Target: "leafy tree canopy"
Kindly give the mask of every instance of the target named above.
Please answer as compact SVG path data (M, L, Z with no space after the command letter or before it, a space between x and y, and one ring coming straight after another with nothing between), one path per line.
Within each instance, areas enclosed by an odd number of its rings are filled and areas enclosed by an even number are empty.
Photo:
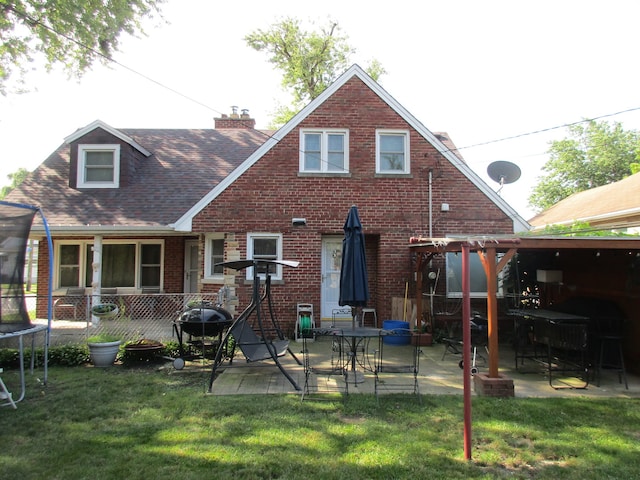
M25 168L19 168L16 172L8 174L7 177L11 182L11 184L7 186L3 186L0 190L0 199L4 199L9 192L21 184L25 179L29 173Z
M543 167L546 174L541 177L529 198L529 204L536 209L544 210L572 194L621 180L636 171L640 160L640 132L633 130L625 131L620 123L610 124L606 122L589 121L585 123L569 126L570 137L562 140L551 142L549 152L550 158Z
M62 64L70 74L78 76L88 70L96 59L107 59L120 47L119 38L123 32L132 35L143 32L140 22L144 17L150 17L160 12L158 5L165 0L52 0L48 1L34 0L0 0L0 92L6 94L8 79L18 73L18 81L22 82L29 63L35 59L35 55L40 54L44 56L46 68L51 69L54 64Z
M267 30L258 29L245 37L246 43L257 51L265 51L269 56L269 61L283 72L282 87L293 95L293 106L280 106L274 114L273 123L279 125L285 123L305 104L319 96L341 73L349 67L350 58L356 51L347 43L348 37L342 34L337 22L329 20L327 25L316 31L305 31L298 19L287 17L274 24ZM366 68L368 74L376 80L386 72L378 60L373 59Z

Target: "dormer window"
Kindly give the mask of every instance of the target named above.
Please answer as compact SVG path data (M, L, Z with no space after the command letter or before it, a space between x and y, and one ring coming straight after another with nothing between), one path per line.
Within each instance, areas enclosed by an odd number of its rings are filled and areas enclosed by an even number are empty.
M96 145L82 144L78 146L78 165L77 188L119 188L120 157L120 144L104 144Z

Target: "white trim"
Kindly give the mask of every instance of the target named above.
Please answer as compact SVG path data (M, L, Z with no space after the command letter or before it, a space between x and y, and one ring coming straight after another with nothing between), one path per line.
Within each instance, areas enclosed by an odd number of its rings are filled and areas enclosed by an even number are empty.
M92 266L86 262L87 250L89 246L95 244L94 239L85 239L76 240L72 239L54 240L54 249L55 253L54 260L53 284L56 291L67 287L60 287L60 246L65 245L79 245L79 280L83 285L87 272ZM141 245L160 245L161 249L160 278L160 289L163 290L163 285L165 262L165 243L164 239L119 239L115 240L103 240L101 245L126 244L131 244L135 245L135 260L134 287L121 287L124 289L130 289L133 291L140 288L141 276ZM85 287L90 289L92 287Z
M547 227L558 225L572 225L578 222L584 222L592 224L595 227L600 227L609 228L609 224L604 223L608 221L612 222L619 218L621 223L629 223L629 225L618 225L617 223L615 228L628 228L638 226L637 222L628 222L626 218L640 214L640 207L639 207L593 215L589 215L573 219L553 222L542 225L533 225L533 231L543 230Z
M299 162L299 173L307 174L320 173L349 173L349 129L332 129L310 128L301 128L299 136L300 147ZM316 134L321 136L320 144L320 168L316 170L305 169L305 159L306 147L305 140L307 134ZM329 151L329 135L341 135L343 139L343 164L341 169L329 169L330 162L328 157Z
M274 260L283 260L283 235L280 233L258 232L249 232L247 235L247 259L253 259L253 240L261 238L268 239L276 239L276 254L277 258ZM276 264L276 273L270 277L275 281L282 280L283 276L282 264ZM253 280L253 267L251 267L246 269L246 280ZM263 274L259 276L263 279Z
M119 188L121 151L120 144L79 144L77 158L77 177L76 184L77 188ZM108 152L112 154L113 166L113 181L86 181L86 152Z
M208 205L229 186L263 156L275 145L279 142L280 137L276 137L277 133L282 131L280 129L276 134L270 138L260 147L246 160L212 189L199 201L193 206L174 223L170 225L177 231L188 232L192 232L192 219L202 210Z
M388 129L376 129L376 136L375 140L376 148L376 174L393 175L411 174L410 161L410 133L408 130ZM381 154L380 139L382 135L395 136L402 136L403 138L404 157L403 170L382 170L381 165L380 152Z
M461 160L452 152L431 132L391 96L360 67L355 63L317 97L301 110L237 168L190 209L173 225L176 231L192 231L192 218L196 215L263 156L307 117L317 109L352 77L357 77L367 85L382 100L399 115L419 134L430 143L453 165L512 220L514 233L530 230L530 225L503 199L480 178L466 163Z
M225 237L224 233L205 233L204 260L204 271L203 280L220 281L224 279L224 273L216 274L208 274L212 270L211 257L211 251L210 240L223 240L223 258L224 256L224 243Z
M96 120L88 125L79 129L75 132L64 139L65 143L69 144L96 129L100 128L129 144L148 157L152 155L150 152L136 142L130 137L100 120Z

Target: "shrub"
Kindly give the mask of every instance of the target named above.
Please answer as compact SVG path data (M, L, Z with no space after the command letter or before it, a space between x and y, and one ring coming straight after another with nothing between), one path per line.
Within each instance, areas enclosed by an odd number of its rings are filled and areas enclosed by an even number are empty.
M89 355L87 346L82 344L68 344L48 347L48 364L52 366L76 366L83 365L89 362ZM4 348L0 350L0 365L6 367L19 368L19 349ZM34 360L36 365L44 365L44 348L40 347L35 349L35 356ZM31 350L24 350L24 362L26 366L31 363Z

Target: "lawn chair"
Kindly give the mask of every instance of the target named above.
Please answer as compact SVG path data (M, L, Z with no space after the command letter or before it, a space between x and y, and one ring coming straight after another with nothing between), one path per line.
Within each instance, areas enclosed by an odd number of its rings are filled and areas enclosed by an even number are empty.
M69 311L73 310L73 319L77 321L77 311L82 305L85 300L85 289L82 287L72 287L67 289L65 296L56 299L53 305L53 319L59 319L56 314L60 309Z
M331 328L327 329L315 329L315 334L321 336L331 336L331 361L330 366L311 366L310 362L309 345L309 336L302 336L303 344L303 362L305 378L301 400L303 401L305 397L313 393L329 393L334 392L344 393L347 397L349 392L347 377L347 364L343 356L345 349L343 344L344 338L337 329ZM334 383L331 379L337 376L341 376L343 381Z
M418 379L420 365L419 358L422 353L417 342L412 346L411 353L411 363L396 361L383 360L383 346L384 342L380 341L378 349L374 353L375 394L378 404L381 391L400 391L404 392L411 390L416 396L419 402L421 402ZM411 335L411 330L405 329L393 329L395 330L386 332L386 334L399 335Z

